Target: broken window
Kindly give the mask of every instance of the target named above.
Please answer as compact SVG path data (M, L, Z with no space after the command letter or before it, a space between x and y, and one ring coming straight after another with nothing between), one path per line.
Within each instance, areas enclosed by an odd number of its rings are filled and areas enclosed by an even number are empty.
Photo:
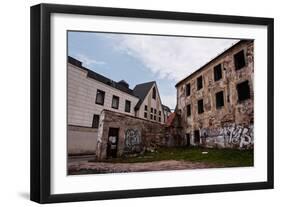
M94 114L93 117L92 124L92 128L98 128L99 126L99 115Z
M194 133L194 142L198 144L199 142L200 144L200 134L199 130L195 130Z
M214 81L217 81L221 79L222 77L222 64L218 64L218 65L214 67Z
M105 92L101 90L97 89L96 99L95 103L101 105L105 104L104 103Z
M153 87L153 91L152 96L153 99L156 99L156 91L155 87Z
M191 114L191 105L189 103L187 106L187 116L188 118Z
M197 79L197 90L200 90L203 86L203 81L202 76L199 76Z
M112 108L117 109L119 108L119 97L114 95L113 94L112 103Z
M244 50L241 50L241 51L237 53L234 55L235 69L238 70L242 68L246 65L245 59Z
M186 96L190 96L190 83L189 83L187 84L186 85Z
M250 90L248 81L248 80L241 83L237 84L236 88L237 86L238 100L239 101L241 101L246 100L250 98Z
M216 95L216 107L217 109L223 107L224 105L224 98L223 91L219 91L221 92L216 93L215 97Z
M200 100L199 99L197 105L198 103L198 114L200 114L204 112L203 101L203 99Z
M125 103L125 112L130 112L131 106L131 102L128 100L126 100Z

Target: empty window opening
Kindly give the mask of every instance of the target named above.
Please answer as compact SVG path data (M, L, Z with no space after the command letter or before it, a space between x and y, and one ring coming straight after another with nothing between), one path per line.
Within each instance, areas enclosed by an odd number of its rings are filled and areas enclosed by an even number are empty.
M199 100L198 101L198 114L200 114L204 112L203 101L203 99Z
M187 105L187 116L188 118L191 114L191 105L189 105L191 104Z
M241 51L237 53L234 55L235 69L238 70L242 68L246 65L245 59L244 50L241 50Z
M241 83L237 84L238 102L239 101L241 101L246 100L250 98L250 91L249 84L248 80L246 81L245 81Z
M99 126L99 115L94 114L93 117L92 124L92 128L98 128Z
M219 64L218 65L214 67L214 80L217 81L221 79L222 77L222 66L223 65Z
M155 99L156 99L156 91L155 86L153 89L152 98Z
M186 85L186 96L190 96L190 83L189 83L187 84Z
M203 81L202 76L201 76L197 78L197 90L200 90L203 86Z
M224 105L224 96L223 91L219 91L221 92L216 93L216 107L217 109L223 107Z

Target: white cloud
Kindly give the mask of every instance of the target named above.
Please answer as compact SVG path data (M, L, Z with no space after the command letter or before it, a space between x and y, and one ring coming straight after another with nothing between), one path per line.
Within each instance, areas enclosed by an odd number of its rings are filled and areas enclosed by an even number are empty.
M178 37L156 36L142 35L111 35L107 37L116 42L115 48L132 56L142 62L152 73L157 74L159 78L168 78L172 80L179 81L199 68L207 62L232 45L232 44L237 42L237 40L223 39L198 38Z
M175 109L176 105L177 98L176 97L176 93L173 95L165 95L161 94L161 100L162 104L163 104L170 107L170 109Z
M82 54L77 54L73 56L75 56L75 58L76 58L80 61L82 62L83 66L88 67L90 67L92 65L102 65L106 64L106 63L102 61L94 60L94 59Z

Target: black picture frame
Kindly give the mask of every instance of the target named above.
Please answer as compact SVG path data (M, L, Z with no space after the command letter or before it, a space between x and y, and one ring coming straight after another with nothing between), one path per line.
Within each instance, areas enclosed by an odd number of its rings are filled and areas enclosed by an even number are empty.
M274 19L268 18L220 15L163 11L143 10L97 7L47 4L40 4L31 7L31 35L30 39L31 43L31 107L31 147L30 158L31 162L30 187L30 200L40 203L46 203L114 199L154 196L160 196L217 192L250 190L261 189L272 189L274 186L274 149L273 145L274 119L274 108L273 104L274 87L273 55L274 35ZM144 189L98 192L91 192L68 194L51 194L50 173L51 167L50 156L51 142L50 144L51 117L50 110L51 104L50 78L51 80L50 61L50 31L51 33L50 16L54 13L59 13L123 17L143 18L169 20L175 20L214 23L226 23L256 25L262 25L267 26L267 57L268 61L267 66L267 72L268 76L267 83L267 102L268 106L267 111L268 115L267 120L267 181L263 182L258 182L194 186Z

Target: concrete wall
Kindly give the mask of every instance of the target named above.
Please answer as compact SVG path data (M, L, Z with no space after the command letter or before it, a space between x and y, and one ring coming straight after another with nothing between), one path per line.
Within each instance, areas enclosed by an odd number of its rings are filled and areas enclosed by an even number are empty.
M240 126L242 128L248 129L253 127L254 117L254 90L253 92L254 64L253 56L254 50L254 46L252 41L246 41L241 44L238 44L229 50L223 55L208 64L199 72L192 75L186 79L177 86L177 110L180 112L181 116L183 131L186 134L190 134L192 146L197 144L206 145L206 143L201 140L203 139L215 137L207 132L214 130L224 131L226 125ZM236 85L248 79L250 91L250 99L240 102L238 100ZM246 66L239 70L235 70L234 54L244 49L244 51L246 62ZM216 108L216 101L215 94L220 91L223 91L224 95L224 106L220 108ZM222 65L222 78L218 81L214 81L214 67L221 63ZM197 101L202 98L204 102L204 113L198 115L198 110ZM199 76L203 76L203 89L197 90L196 80ZM199 130L201 139L199 144L194 142L194 131ZM191 92L190 96L186 96L185 85L189 83L191 86ZM191 104L191 116L187 117L187 105ZM219 146L234 146L225 144L224 144L222 140ZM212 141L211 140L207 146L211 146ZM214 145L221 140L218 138Z
M67 137L67 144L68 150L67 148L68 155L72 155L91 154L95 154L96 149L97 137L98 130L96 129L84 127L70 126L68 126Z
M121 156L125 154L138 153L145 150L149 149L153 149L163 145L163 141L165 140L165 125L155 122L148 121L143 119L114 112L106 110L104 110L101 115L99 132L98 133L98 141L96 153L98 159L102 160L107 158L107 147L109 128L119 128L119 137L117 151L117 155Z

